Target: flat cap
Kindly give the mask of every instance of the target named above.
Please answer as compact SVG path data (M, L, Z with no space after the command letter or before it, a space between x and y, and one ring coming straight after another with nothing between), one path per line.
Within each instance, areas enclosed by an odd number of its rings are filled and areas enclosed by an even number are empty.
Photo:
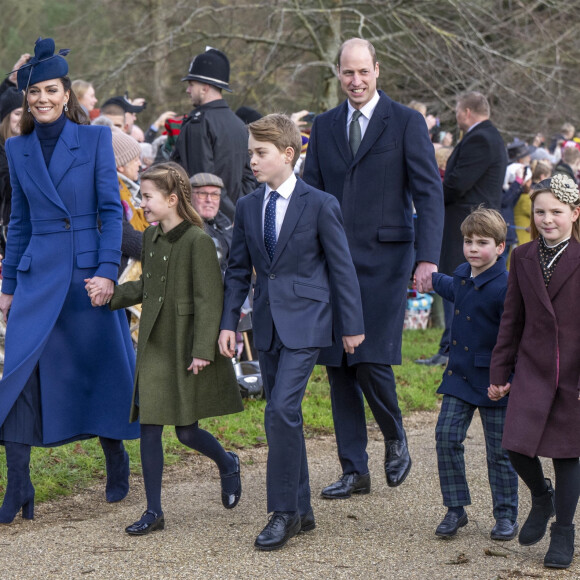
M219 176L209 173L197 173L190 178L190 182L192 187L213 186L223 188L224 184L222 180Z

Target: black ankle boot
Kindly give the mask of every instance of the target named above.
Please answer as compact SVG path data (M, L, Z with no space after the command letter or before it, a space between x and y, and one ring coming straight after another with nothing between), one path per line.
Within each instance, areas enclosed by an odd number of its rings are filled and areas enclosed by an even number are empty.
M549 549L544 559L544 566L552 568L568 568L572 561L574 554L574 543L575 529L574 525L562 526L556 523L551 523L551 539Z
M123 445L123 441L101 437L100 440L104 452L106 463L107 480L106 487L106 500L110 503L118 502L125 498L129 490L129 478L130 470L129 457Z
M518 538L519 544L527 546L535 544L541 540L545 535L549 519L555 515L554 492L551 481L546 478L547 490L540 496L532 496L532 507L528 517L522 527Z
M12 522L17 514L22 508L22 517L26 519L33 519L34 513L34 499L35 491L30 479L29 465L30 461L30 453L31 447L28 445L10 442L5 442L5 446L7 467L7 487L2 506L0 508L0 523L7 524Z

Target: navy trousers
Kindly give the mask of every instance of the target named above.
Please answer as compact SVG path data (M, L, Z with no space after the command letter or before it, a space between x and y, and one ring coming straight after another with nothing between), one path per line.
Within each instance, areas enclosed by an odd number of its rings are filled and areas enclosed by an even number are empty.
M355 473L364 474L368 473L367 434L363 394L386 441L391 440L404 440L405 434L402 423L402 417L397 398L394 374L390 365L362 363L348 367L345 354L340 367L326 367L331 387L331 399L338 453L343 473Z
M307 384L319 354L319 348L291 349L284 346L275 330L272 345L268 351L258 351L258 355L267 403L265 410L265 429L269 448L267 464L267 512L279 511L306 513L311 509L309 477L303 429L303 421L301 405Z
M505 420L506 407L478 407L451 395L444 395L436 429L436 444L440 484L444 505L448 507L459 507L472 504L465 472L463 440L464 441L475 410L479 409L485 437L488 473L493 503L493 514L495 519L506 518L513 522L517 520L518 506L518 477L508 457L508 453L501 445Z

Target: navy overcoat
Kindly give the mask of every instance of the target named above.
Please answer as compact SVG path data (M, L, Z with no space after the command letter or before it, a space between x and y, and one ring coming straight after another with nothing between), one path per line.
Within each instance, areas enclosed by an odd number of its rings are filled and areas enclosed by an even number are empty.
M441 273L433 273L433 285L436 292L445 299L454 303L454 312L450 343L449 362L443 374L443 378L438 393L451 395L476 406L493 407L507 405L507 397L495 402L488 398L489 372L492 351L496 343L507 287L508 275L504 258L500 256L494 265L474 278L471 278L471 267L469 263L463 263L455 270L453 278Z
M380 97L355 157L351 154L346 131L348 106L346 101L336 108L317 116L312 128L305 165L304 180L313 186L334 195L340 203L350 250L356 270L361 290L364 318L365 340L348 359L348 364L364 363L401 364L402 332L406 302L406 292L414 261L427 261L438 265L444 217L442 184L424 118L421 114L395 102L379 90ZM334 366L341 364L343 350L339 332L333 347L323 351L318 363ZM414 229L413 204L418 212Z
M11 218L3 269L2 293L14 295L7 326L4 375L0 385L0 425L4 421L37 364L39 368L44 444L51 444L82 435L97 435L119 439L138 438L139 426L129 424L134 367L134 356L126 319L122 312L111 312L108 307L92 307L84 287L84 279L97 275L116 281L121 252L122 214L110 128L95 126L81 126L67 120L47 169L36 132L7 140L6 145L13 193Z

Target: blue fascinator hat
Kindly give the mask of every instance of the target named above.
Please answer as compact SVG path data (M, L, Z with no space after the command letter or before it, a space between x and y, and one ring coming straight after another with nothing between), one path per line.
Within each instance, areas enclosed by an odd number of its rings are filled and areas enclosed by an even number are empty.
M18 69L17 74L17 80L18 90L25 91L29 85L44 81L63 77L68 74L68 64L64 57L69 53L69 49L62 49L55 55L55 41L51 38L39 39L35 42L34 56L25 64Z

